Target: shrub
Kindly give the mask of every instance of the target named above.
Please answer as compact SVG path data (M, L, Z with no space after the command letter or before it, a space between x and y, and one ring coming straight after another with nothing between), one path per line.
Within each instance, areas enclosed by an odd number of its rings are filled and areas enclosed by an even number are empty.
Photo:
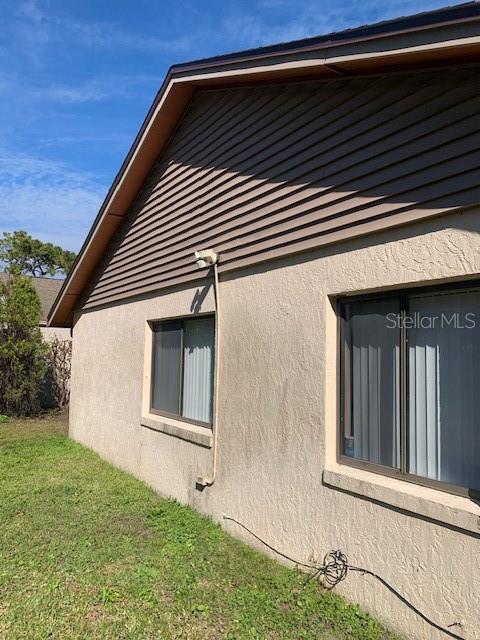
M39 411L39 389L45 374L47 365L46 361L47 347L43 341L39 328L41 309L39 298L31 282L27 278L13 274L5 283L0 284L0 412L9 415L30 415Z
M64 408L69 404L70 390L71 358L72 352L72 344L71 340L63 340L56 336L48 344L48 359L50 368L51 376L50 380L54 399L57 407Z

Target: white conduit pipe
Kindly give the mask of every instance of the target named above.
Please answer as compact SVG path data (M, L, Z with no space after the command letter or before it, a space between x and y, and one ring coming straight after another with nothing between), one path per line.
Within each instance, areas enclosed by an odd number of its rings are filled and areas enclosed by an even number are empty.
M214 280L215 316L215 352L214 356L215 360L214 379L214 398L212 428L212 467L210 476L205 477L201 476L197 478L197 484L201 487L212 486L216 480L217 470L219 427L218 413L219 415L219 403L220 355L221 317L221 311L219 287L218 263L216 254L213 262Z

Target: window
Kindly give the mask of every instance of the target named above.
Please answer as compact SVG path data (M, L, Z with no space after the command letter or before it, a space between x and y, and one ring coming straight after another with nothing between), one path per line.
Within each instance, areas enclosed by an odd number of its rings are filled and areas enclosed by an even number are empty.
M212 416L214 374L214 351L215 333L214 318L210 316L198 318L160 322L153 325L153 340L151 406L151 411L186 419L198 423L211 425Z
M417 482L438 485L451 491L478 495L480 488L480 393L477 386L480 376L480 287L459 287L419 289L392 295L357 298L340 301L339 308L341 320L341 369L340 454L342 462L349 462Z

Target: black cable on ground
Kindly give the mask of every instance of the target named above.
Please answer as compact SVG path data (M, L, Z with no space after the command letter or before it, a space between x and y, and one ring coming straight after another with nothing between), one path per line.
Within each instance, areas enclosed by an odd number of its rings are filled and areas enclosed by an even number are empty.
M299 566L316 570L318 568L311 564L301 562L301 561L294 560L285 554L284 554L273 547L266 542L240 522L231 517L224 515L222 519L227 520L234 522L245 530L253 537L263 544L266 547L278 555L285 559L290 561Z
M314 572L308 576L307 582L316 578L323 577L329 588L332 588L347 577L348 571L353 571L368 575L376 579L401 601L404 604L417 614L421 619L434 628L455 640L465 640L463 637L456 634L449 629L438 624L429 618L410 602L390 584L383 578L377 574L367 569L350 565L346 556L340 550L327 552L323 564L317 566L296 560L283 553L275 548L260 537L242 523L232 517L224 515L222 519L233 522L242 528L267 548L279 556L289 561L298 566L310 569Z

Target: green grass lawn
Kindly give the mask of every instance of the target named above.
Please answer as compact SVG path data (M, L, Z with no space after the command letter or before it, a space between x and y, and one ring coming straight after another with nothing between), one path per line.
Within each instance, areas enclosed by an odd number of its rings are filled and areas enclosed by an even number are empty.
M215 524L186 507L159 497L143 483L107 464L90 451L69 440L62 417L49 417L39 420L11 421L0 425L0 638L5 639L147 639L303 639L376 639L389 637L375 620L312 581L305 586L305 576L284 567L227 535Z

